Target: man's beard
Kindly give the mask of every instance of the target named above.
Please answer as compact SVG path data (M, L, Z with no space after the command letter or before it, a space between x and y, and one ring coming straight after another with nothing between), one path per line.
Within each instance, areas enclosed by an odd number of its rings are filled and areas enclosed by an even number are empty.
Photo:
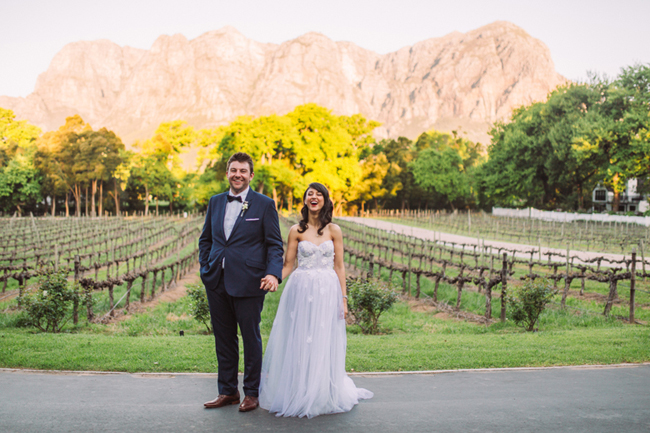
M230 188L233 192L237 193L241 193L242 192L248 187L248 183L244 182L246 181L242 179L241 182L242 184L241 189L237 190L233 184L234 180L235 179L228 179Z

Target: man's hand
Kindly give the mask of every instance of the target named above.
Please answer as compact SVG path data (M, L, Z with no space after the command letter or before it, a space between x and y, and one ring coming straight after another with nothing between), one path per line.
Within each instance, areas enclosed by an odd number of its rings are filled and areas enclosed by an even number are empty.
M265 290L270 292L274 292L277 290L278 286L278 280L276 276L272 275L266 275L261 281L260 289Z

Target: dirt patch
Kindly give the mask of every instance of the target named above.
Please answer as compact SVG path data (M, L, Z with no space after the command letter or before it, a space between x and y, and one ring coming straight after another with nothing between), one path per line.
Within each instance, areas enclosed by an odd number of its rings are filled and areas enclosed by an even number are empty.
M608 296L602 295L604 294L590 292L586 292L581 296L579 291L569 290L569 295L574 298L593 301L600 302L606 302ZM613 302L620 301L619 298ZM561 288L559 292L562 292Z
M346 277L356 278L361 277L365 277L367 273L367 271L358 269L354 266L347 263L345 263L345 269Z
M435 313L434 317L444 320L458 320L457 318L450 314L446 312L440 312L436 314Z
M435 312L434 317L445 320L459 320L477 324L489 324L493 322L493 320L488 319L484 316L456 309L448 304L441 302L434 302L431 298L418 299L410 298L403 296L401 300L406 301L413 312L426 312L431 313Z
M173 313L169 313L166 317L166 320L169 322L175 322L181 320L186 320L190 318L190 316L185 313L183 313L179 316Z
M409 305L412 311L417 312L432 312L437 311L436 307L433 305L427 303L423 303L417 300L408 300L407 302Z

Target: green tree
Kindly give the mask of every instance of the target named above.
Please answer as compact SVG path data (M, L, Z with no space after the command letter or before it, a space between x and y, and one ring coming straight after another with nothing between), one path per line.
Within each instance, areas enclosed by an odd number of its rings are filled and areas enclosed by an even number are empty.
M373 200L376 208L378 207L377 198L384 196L389 192L383 186L383 181L389 169L390 164L384 154L375 155L371 154L359 162L361 165L361 174L360 179L354 186L352 192L352 196L356 197L355 201L360 202L362 211L365 210L365 204L369 201Z
M13 146L24 148L34 143L36 139L41 135L41 129L23 120L16 120L16 117L12 110L0 108L0 149L7 149ZM0 165L2 165L1 160Z
M553 209L557 207L584 208L584 198L594 181L599 163L596 158L585 158L580 156L575 147L579 132L576 126L585 118L585 114L596 108L599 100L599 91L596 86L569 84L550 93L547 101L520 108L514 111L509 123L497 122L491 132L492 142L488 149L488 159L478 172L479 184L486 201L483 205L530 206Z
M228 185L222 181L227 160L231 154L240 151L250 154L255 162L255 177L251 186L259 192L271 195L279 207L293 208L295 197L301 197L307 185L313 181L324 182L330 189L337 213L341 213L344 207L359 198L360 189L353 187L361 181L362 169L359 163L361 150L369 146L373 139L371 132L379 123L366 120L362 115L348 116L335 116L329 110L313 103L299 106L285 116L240 117L228 125L204 136L221 137L216 147L207 140L202 141L210 148L202 155L210 160L206 169L199 179L199 203L207 203L210 194L218 192Z
M17 211L20 216L23 212L23 209L26 205L33 204L41 200L41 185L40 187L41 178L33 163L33 152L27 151L17 151L9 161L7 165L0 170L0 206L4 212Z
M464 168L462 159L455 149L448 148L442 151L433 148L429 148L419 153L418 157L410 166L417 184L429 192L434 192L444 197L451 207L455 209L454 203L460 199L465 198L469 195L469 180Z
M372 154L384 154L389 164L381 186L387 193L379 199L383 201L381 207L399 208L403 210L412 202L415 200L421 191L419 187L415 184L412 172L409 168L409 164L413 161L416 153L413 149L413 142L404 136L397 139L386 139L379 142L372 149Z
M588 83L564 85L550 93L547 101L516 109L508 123L497 123L492 131L492 143L488 150L489 158L477 175L484 205L497 204L511 206L533 206L545 208L585 209L595 183L603 181L614 193L614 208L617 209L620 196L630 178L647 176L650 172L650 146L648 138L650 102L650 68L647 64L624 68L618 78L612 81L593 76Z
M579 127L580 136L575 145L575 150L582 158L598 161L598 180L603 180L605 185L612 189L614 193L613 208L617 211L621 193L625 190L628 178L643 177L650 175L649 165L650 145L647 134L650 127L650 67L646 65L636 65L623 69L617 79L610 83L596 77L592 80L599 92L598 109L587 114L584 121Z
M474 204L474 172L478 164L483 162L483 149L481 143L475 143L461 137L453 130L451 134L433 130L420 135L415 144L416 158L408 165L413 173L415 183L432 195L431 198L443 203L445 207L449 206L453 209L463 206L469 206Z
M301 194L310 182L321 182L327 185L330 191L330 196L334 204L335 213L340 214L345 204L354 198L350 189L360 178L361 172L358 162L358 150L353 141L353 137L346 127L346 122L334 115L327 109L314 104L306 104L295 108L292 112L287 115L295 124L300 134L300 139L289 155L302 180L299 190Z
M131 151L124 149L119 149L119 156L120 164L113 170L112 177L113 190L107 193L113 198L114 204L115 215L120 215L121 211L121 193L126 187L130 175L130 171L134 153Z
M40 184L41 180L41 175L34 164L36 149L36 141L41 132L39 128L21 120L16 120L14 113L10 110L0 108L0 208L5 212L17 211L21 215L25 206L33 208L41 198Z
M66 189L65 198L66 216L69 216L69 195L72 194L75 200L75 216L81 216L81 193L88 167L78 163L78 155L80 154L79 135L92 129L80 116L76 115L66 118L66 123L57 130L45 133L38 139L37 165L47 179L47 183L54 187L50 193L54 204L56 198L56 194L63 189Z
M69 136L69 140L76 140L78 146L74 147L79 150L75 162L81 166L86 166L85 170L79 169L79 178L86 183L90 183L91 187L91 215L96 216L97 214L95 202L95 198L99 187L100 198L99 203L99 215L103 214L103 184L111 179L117 168L123 161L125 147L120 139L115 133L104 128L98 131L88 130Z
M156 197L170 197L172 188L176 183L172 173L166 165L166 160L156 156L137 153L134 158L134 162L130 172L129 183L132 190L137 191L139 200L143 200L145 204L144 215L149 216L149 204L152 198Z
M149 214L149 203L151 198L168 200L170 212L174 210L175 203L187 202L188 198L187 190L183 189L182 181L187 175L180 165L180 154L196 144L198 140L207 140L207 134L198 132L184 121L178 120L174 121L161 123L151 138L141 142L137 142L134 147L138 150L132 161L131 174L132 180L130 189L139 191L138 195L145 201L145 215Z

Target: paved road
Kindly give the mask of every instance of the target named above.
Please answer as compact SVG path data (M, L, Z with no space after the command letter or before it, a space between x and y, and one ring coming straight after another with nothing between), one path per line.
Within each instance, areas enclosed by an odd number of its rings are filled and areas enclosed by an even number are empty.
M460 244L477 245L479 241L476 237L470 237L445 233L422 228L419 228L371 218L351 217L342 217L342 219L351 221L371 227L408 235L427 240L440 240ZM496 249L503 248L512 250L521 251L516 253L517 258L530 259L530 253L522 253L525 251L537 250L540 246L503 242L499 241L485 240L485 246L491 246ZM585 260L601 257L615 261L623 260L626 256L617 254L590 252L572 250L570 255L578 257ZM566 254L566 249L561 249L542 247L542 258L544 261L548 260L547 252ZM602 267L621 267L621 264L610 265L606 263L602 263ZM554 256L550 260L555 261L564 262L566 259ZM585 263L582 260L576 259L573 264ZM538 252L533 258L539 260Z
M650 364L637 366L597 368L559 368L524 370L469 371L433 374L354 376L356 384L374 391L376 397L362 402L349 413L317 417L312 419L278 418L261 409L248 413L239 413L236 406L213 410L204 410L201 403L215 397L216 377L212 375L61 374L0 371L0 432L257 432L401 432L500 432L608 432L650 432Z

